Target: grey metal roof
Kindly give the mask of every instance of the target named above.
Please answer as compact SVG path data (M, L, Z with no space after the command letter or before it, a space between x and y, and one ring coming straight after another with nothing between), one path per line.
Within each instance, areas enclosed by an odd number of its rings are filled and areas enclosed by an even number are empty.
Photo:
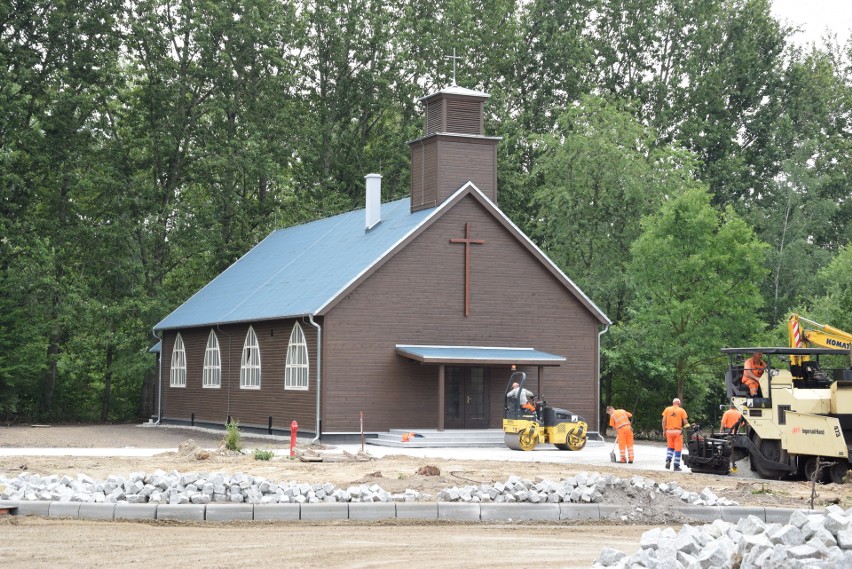
M557 366L566 361L565 357L529 348L517 347L456 346L400 345L395 345L396 352L402 356L419 362L433 364L474 363L498 365L524 364L528 365Z
M323 314L355 287L396 250L467 195L474 197L508 230L528 248L601 323L612 324L606 315L494 204L473 184L468 182L437 207L410 213L410 197L381 205L381 222L369 230L365 230L365 210L361 209L272 233L155 326L155 330L185 328Z
M473 90L455 85L452 86L444 88L419 98L418 101L423 101L441 94L463 95L466 96L486 98L490 98L490 94L480 91Z
M154 327L158 330L270 319L314 314L433 213L435 208L410 213L410 198L405 198L381 205L381 223L369 230L365 230L365 214L363 209L273 232Z

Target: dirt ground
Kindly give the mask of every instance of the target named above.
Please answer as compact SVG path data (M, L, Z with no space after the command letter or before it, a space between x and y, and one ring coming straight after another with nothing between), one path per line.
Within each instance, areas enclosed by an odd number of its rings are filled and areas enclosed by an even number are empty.
M666 500L651 502L642 493L606 493L607 501L623 504L627 513L641 507L646 515L604 524L471 524L391 521L368 523L339 522L330 524L276 523L179 524L167 522L135 523L0 517L0 557L18 567L113 567L121 563L162 569L190 564L207 567L394 567L404 563L411 569L449 567L590 567L604 545L630 552L637 550L639 537L651 525L675 525L682 520L671 517ZM174 448L169 452L147 457L0 456L0 474L13 477L23 470L41 474L85 474L98 479L141 471L220 472L253 474L273 481L330 482L340 487L373 481L391 493L411 488L435 497L442 488L507 480L513 474L530 480L543 479L558 480L591 468L579 465L428 459L397 455L376 459L338 454L333 447L318 446L311 449L328 459L321 462L305 462L284 456L265 461L225 452L204 452L199 449L220 447L223 434L176 428L141 428L135 425L39 427L0 427L0 447ZM745 506L806 507L812 491L806 482L783 482L688 474L677 479L681 486L697 493L706 487ZM852 508L851 486L819 485L816 505L835 503ZM272 450L290 448L286 439L243 435L245 446ZM594 467L595 471L626 477L623 467ZM441 474L430 476L416 473L423 466L436 466ZM630 470L662 482L660 472Z

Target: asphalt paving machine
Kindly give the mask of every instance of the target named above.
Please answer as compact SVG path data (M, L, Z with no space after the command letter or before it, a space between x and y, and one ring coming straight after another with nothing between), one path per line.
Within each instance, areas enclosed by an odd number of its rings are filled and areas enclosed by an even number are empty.
M547 402L525 388L527 377L525 372L515 371L510 376L504 394L503 432L506 446L514 450L531 451L539 444L552 444L561 450L580 450L586 445L588 426L583 417L568 410L549 406ZM515 382L519 386L513 389Z
M832 367L822 364L827 356L834 356L834 362L848 362L849 350L814 347L747 347L743 348L726 348L721 351L729 356L730 364L725 379L728 398L742 414L742 426L729 436L733 449L731 457L732 465L748 456L752 470L764 479L779 479L787 477L804 477L809 480L818 473L834 483L847 482L850 466L849 458L852 451L852 367ZM753 398L741 381L745 360L760 351L767 366L759 378L760 390Z

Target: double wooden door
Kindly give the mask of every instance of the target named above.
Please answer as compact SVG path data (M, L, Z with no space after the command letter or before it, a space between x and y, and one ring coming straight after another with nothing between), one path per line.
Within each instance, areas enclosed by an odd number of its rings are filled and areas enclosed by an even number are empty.
M452 429L484 429L489 427L489 398L490 388L487 368L476 367L448 366L445 371L445 428Z

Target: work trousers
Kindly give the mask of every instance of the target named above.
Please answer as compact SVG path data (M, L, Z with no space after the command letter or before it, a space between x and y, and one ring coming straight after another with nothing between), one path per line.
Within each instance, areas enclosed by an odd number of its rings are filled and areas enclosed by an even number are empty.
M625 463L625 454L628 461L632 462L634 459L634 434L630 426L625 426L617 429L617 439L620 452L620 461Z

